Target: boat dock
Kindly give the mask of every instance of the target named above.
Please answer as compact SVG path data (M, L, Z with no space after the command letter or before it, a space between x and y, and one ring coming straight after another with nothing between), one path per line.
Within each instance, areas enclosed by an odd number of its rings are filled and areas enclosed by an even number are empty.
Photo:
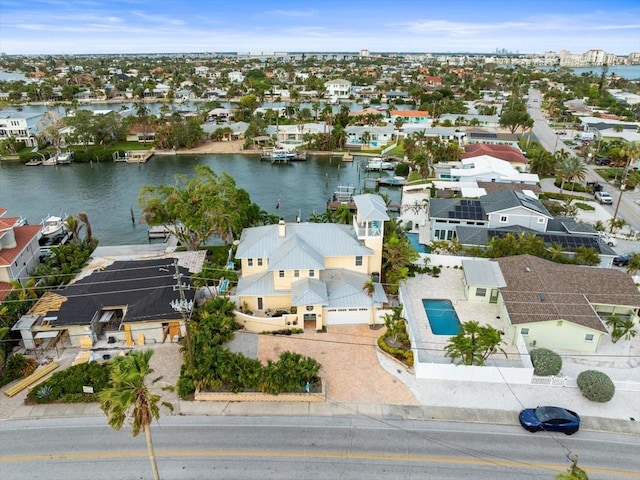
M113 157L114 162L138 163L146 163L150 157L154 154L153 150L149 150L145 151L127 151L124 156L120 156L119 152L114 152Z
M148 240L157 239L161 239L166 240L171 234L169 228L163 225L153 226L148 229Z

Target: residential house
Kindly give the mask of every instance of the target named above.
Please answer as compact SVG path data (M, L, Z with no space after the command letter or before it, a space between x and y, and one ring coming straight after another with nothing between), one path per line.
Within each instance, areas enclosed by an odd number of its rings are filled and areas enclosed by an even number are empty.
M18 112L10 110L0 111L0 141L10 138L23 142L30 147L38 146L37 137L40 128L39 123L42 118L42 114L27 114L22 112Z
M241 261L242 274L239 280L236 293L242 312L237 314L237 320L248 329L259 331L272 330L294 326L319 330L323 328L341 324L371 324L382 323L378 313L387 300L380 283L374 282L371 291L365 291L365 284L372 279L376 280L381 272L384 223L389 219L383 199L377 195L367 194L352 197L357 209L351 225L324 223L285 223L283 219L276 225L268 225L244 229L235 256Z
M424 132L425 137L442 141L454 141L460 145L464 142L466 134L464 130L453 128L455 127L432 127L430 128L423 125L410 123L408 124L404 124L399 131L406 136L420 132Z
M460 162L444 164L451 167L446 176L443 172L438 172L438 178L448 178L454 181L464 181L514 183L529 185L537 185L539 181L538 174L521 173L508 162L503 160L497 159L487 155L482 155L469 158L463 158Z
M409 99L409 93L406 91L392 90L385 92L383 100L389 101L403 99L401 100L405 100Z
M389 124L395 125L397 120L399 119L405 124L409 123L413 124L430 125L432 121L430 118L428 111L412 110L392 110L390 114Z
M521 172L525 172L528 164L528 160L517 146L476 143L472 143L463 146L464 152L461 156L462 159L468 159L481 156L485 156L506 161L510 163L516 169Z
M346 137L345 148L350 149L358 149L375 148L384 147L396 139L396 132L393 126L380 127L374 126L356 126L352 125L346 127L345 130ZM365 132L369 135L368 141L362 140Z
M11 217L5 216L7 210L0 207L0 302L12 289L9 282L16 280L23 281L27 280L32 269L38 265L40 252L39 241L41 237L41 225L27 225L18 217Z
M190 275L195 273L180 265L180 261L170 258L147 260L116 261L105 267L98 268L88 275L63 288L45 293L13 329L20 331L26 348L38 344L37 339L55 336L67 338L72 346L92 346L101 339L110 343L121 341L129 345L152 342L174 341L184 335L184 315L188 314L189 306L193 305L194 291L190 286Z
M603 338L609 334L605 325L606 319L614 315L620 318L630 318L638 326L640 310L640 293L630 276L623 271L554 263L531 255L520 255L496 259L506 285L500 288L500 298L505 324L505 336L514 342L517 335L521 335L528 347L571 350L589 353L596 353Z
M230 82L235 83L241 83L244 81L245 77L243 73L239 71L232 71L228 73L228 78Z
M466 141L468 144L481 143L491 145L507 145L516 148L518 147L519 136L517 134L513 134L496 132L492 132L480 129L468 128L466 130Z
M351 88L352 84L350 81L342 79L333 79L325 82L325 93L327 97L334 99L348 99L351 94Z
M572 257L579 247L591 248L599 254L601 267L610 267L616 254L606 242L601 241L595 228L589 224L581 223L570 217L553 217L531 191L522 191L511 189L505 189L498 192L481 196L477 199L459 198L434 198L429 202L428 225L429 232L420 231L421 238L428 237L429 241L457 240L460 245L468 247L484 247L493 237L502 238L509 234L517 236L526 233L539 237L547 248L559 246L562 252Z
M448 122L452 125L469 125L475 124L480 127L491 128L499 128L499 115L465 114L450 114L446 113L441 115L438 119L438 123L441 124Z

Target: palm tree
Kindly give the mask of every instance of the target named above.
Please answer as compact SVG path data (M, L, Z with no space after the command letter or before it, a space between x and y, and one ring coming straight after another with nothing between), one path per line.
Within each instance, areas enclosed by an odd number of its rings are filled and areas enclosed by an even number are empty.
M626 272L633 276L640 270L640 253L633 253L630 258L628 262Z
M497 352L500 352L507 356L506 352L500 347L502 341L500 332L490 325L480 326L478 322L474 321L469 321L462 324L462 331L456 335L450 338L449 344L445 347L446 355L454 361L459 361L459 364L483 366L487 358Z
M90 243L92 239L92 231L91 226L89 222L88 216L86 212L80 212L77 216L78 220L83 223L83 225L85 229L85 236L86 234L85 242Z
M18 297L18 301L22 302L28 299L34 300L39 297L37 288L36 284L37 282L35 278L29 278L24 284L18 279L9 281L9 285L16 291Z
M587 172L587 167L583 161L576 157L569 157L558 162L557 170L561 177L561 190L563 189L565 181L573 182L574 178L583 181ZM572 192L575 186L572 183Z
M610 316L606 322L607 326L612 328L611 334L612 342L615 343L620 339L623 338L627 340L630 340L637 335L638 331L634 328L635 326L634 321L630 318L623 319L619 317L615 316Z
M150 429L153 419L160 419L160 395L151 392L146 383L146 377L154 371L150 366L150 360L153 354L153 350L133 351L124 357L118 357L113 361L110 374L111 386L99 393L101 408L107 416L109 425L119 431L128 417L132 419L132 436L136 436L142 431L144 431L154 480L159 480L159 476ZM162 401L161 405L166 406L172 410L172 405Z

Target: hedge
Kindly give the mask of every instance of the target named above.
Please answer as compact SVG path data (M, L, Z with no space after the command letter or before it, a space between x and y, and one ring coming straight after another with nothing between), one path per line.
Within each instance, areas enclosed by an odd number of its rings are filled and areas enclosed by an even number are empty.
M542 348L531 350L530 355L534 370L534 374L538 376L544 376L557 375L560 373L562 366L562 359L558 354L548 349Z
M594 370L587 370L580 373L577 378L577 385L584 397L591 401L604 403L612 399L615 393L615 386L609 377L605 373Z

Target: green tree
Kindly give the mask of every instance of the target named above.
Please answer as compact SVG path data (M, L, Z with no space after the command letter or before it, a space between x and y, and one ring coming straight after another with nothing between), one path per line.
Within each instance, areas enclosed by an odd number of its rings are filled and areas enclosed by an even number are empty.
M249 195L245 190L237 188L234 179L225 173L218 175L207 166L195 166L196 176L190 179L185 175L175 175L175 185L144 186L139 193L138 202L143 211L142 218L150 226L165 225L187 250L195 250L210 237L214 234L228 244L238 237L244 228L258 223L260 208L250 201Z
M513 135L519 128L525 130L533 127L533 120L527 112L523 104L516 104L514 108L506 109L502 114L499 121L499 125L504 128L508 128Z
M556 169L562 180L561 189L563 189L565 181L573 182L574 178L580 181L583 181L587 172L587 167L583 161L576 157L569 157L568 159L562 160L557 164ZM575 186L572 183L572 192Z
M637 252L632 254L627 265L627 267L626 271L631 275L635 275L640 269L640 253Z
M131 419L133 437L137 436L140 431L144 432L150 461L154 479L159 480L159 476L151 434L151 424L154 419L158 420L160 416L160 404L173 410L172 404L160 402L161 398L158 394L152 393L146 382L147 376L154 372L150 365L150 360L153 354L152 350L145 351L132 351L126 356L117 358L113 361L110 374L111 386L99 393L101 408L107 416L109 425L116 430L120 430L127 419Z
M490 325L481 326L475 321L463 322L461 328L461 332L450 338L449 342L445 348L446 356L451 358L456 364L483 366L488 357L498 352L502 353L507 357L506 353L500 346L503 342L499 331Z
M578 456L573 454L572 461L572 465L568 468L566 473L563 472L556 474L555 479L558 480L589 480L589 478L585 471L578 467L577 463L578 461Z

